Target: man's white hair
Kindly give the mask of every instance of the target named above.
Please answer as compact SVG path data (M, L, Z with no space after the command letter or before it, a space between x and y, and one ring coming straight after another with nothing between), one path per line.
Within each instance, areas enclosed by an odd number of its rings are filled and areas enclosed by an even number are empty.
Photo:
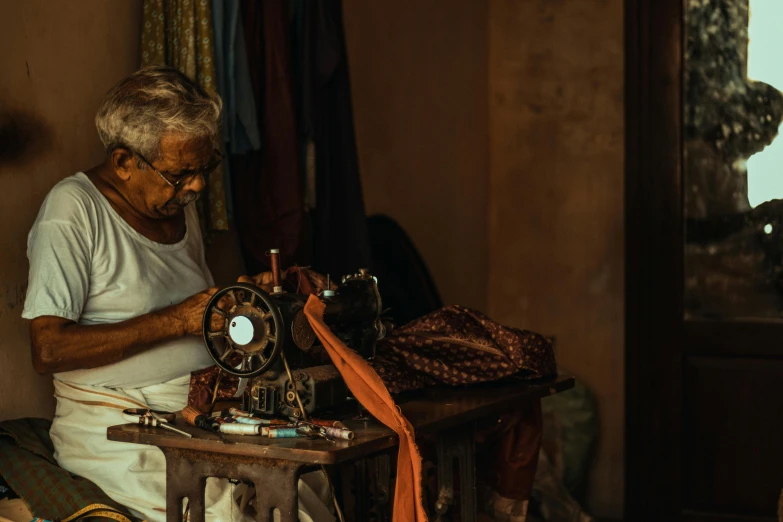
M161 137L171 133L180 135L187 139L208 137L217 143L222 105L220 97L205 90L182 73L173 68L161 66L147 66L121 81L107 93L96 115L95 121L98 133L107 153L119 147L125 147L144 156L149 162L159 158Z

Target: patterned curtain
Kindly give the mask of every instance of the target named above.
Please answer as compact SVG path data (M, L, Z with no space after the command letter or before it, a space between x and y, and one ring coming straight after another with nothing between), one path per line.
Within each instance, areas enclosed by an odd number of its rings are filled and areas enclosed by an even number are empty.
M144 0L143 9L142 52L142 66L151 65L166 65L174 67L196 81L200 86L213 92L217 90L216 83L211 1L207 0ZM219 167L209 176L206 197L199 200L202 226L208 230L228 230L228 221L226 211L226 194L223 168Z

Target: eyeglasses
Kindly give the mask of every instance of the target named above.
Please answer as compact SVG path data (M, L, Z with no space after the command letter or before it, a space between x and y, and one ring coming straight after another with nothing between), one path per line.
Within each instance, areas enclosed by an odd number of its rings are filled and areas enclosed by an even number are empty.
M215 170L221 163L224 157L219 150L214 150L214 159L207 165L200 170L196 170L188 174L184 171L177 174L165 173L176 178L173 182L166 175L158 170L145 158L139 152L127 149L141 159L144 163L164 180L169 186L173 187L176 192L180 187L190 182L197 176L201 175L204 179Z

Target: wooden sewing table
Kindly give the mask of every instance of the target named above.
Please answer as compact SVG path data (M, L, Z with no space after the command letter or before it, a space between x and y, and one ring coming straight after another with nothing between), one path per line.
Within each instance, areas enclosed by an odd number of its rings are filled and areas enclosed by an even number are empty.
M398 446L397 434L373 419L366 421L344 421L356 433L353 440L333 443L324 440L290 439L270 439L265 437L225 435L228 444L222 443L215 434L187 425L178 414L175 426L192 434L194 438L187 438L164 429L131 424L108 427L107 438L113 441L158 446L166 457L167 522L180 522L183 498L189 498L191 522L204 522L204 493L207 477L229 478L254 483L257 492L258 521L271 521L271 511L279 509L281 522L296 522L298 518L298 500L297 483L300 475L321 465L337 465L366 458ZM468 456L472 459L472 422L501 413L528 401L536 400L573 387L573 377L560 376L530 383L519 381L478 385L467 388L438 388L426 390L411 400L400 405L403 414L410 420L417 434L442 434L445 439L466 432L469 446ZM475 490L471 495L461 495L463 521L476 519ZM457 455L448 454L449 466ZM471 430L458 430L467 426ZM475 480L471 472L469 480Z

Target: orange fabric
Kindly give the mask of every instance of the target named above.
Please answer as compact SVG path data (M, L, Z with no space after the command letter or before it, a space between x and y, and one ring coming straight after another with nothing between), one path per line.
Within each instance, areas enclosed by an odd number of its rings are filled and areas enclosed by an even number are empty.
M311 295L303 310L310 324L355 398L378 420L396 432L399 438L399 447L397 467L397 476L393 509L393 522L426 522L427 518L422 501L422 484L421 477L422 459L415 441L414 430L411 424L402 414L383 382L375 371L365 360L336 337L323 320L325 305L315 296Z

